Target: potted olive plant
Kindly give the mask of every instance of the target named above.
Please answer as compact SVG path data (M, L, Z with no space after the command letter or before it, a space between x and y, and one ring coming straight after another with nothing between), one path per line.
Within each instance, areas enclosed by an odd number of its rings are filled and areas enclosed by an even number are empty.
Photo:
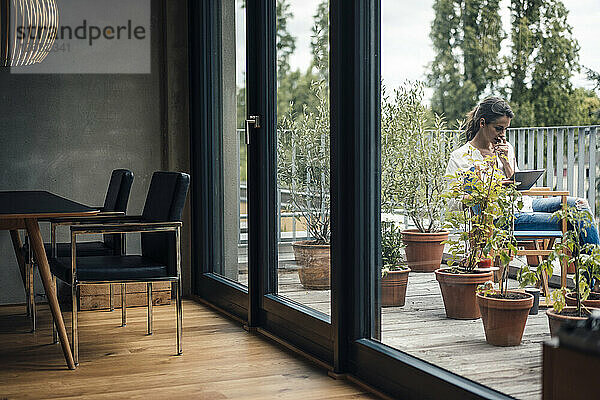
M445 188L445 170L451 152L456 142L457 133L447 130L443 118L436 115L432 116L423 104L423 83L417 82L412 84L408 83L395 90L393 100L383 92L381 128L381 189L382 211L391 214L405 213L417 229L406 229L402 231L402 239L405 245L406 261L411 270L417 272L431 272L440 267L444 246L442 242L448 238L448 231L443 229L443 222L446 200L443 196Z
M478 319L481 315L476 298L476 290L479 285L491 280L492 272L489 268L484 270L478 269L478 264L492 255L494 248L498 250L507 245L513 246L506 232L506 205L511 201L503 181L504 177L496 165L495 158L489 157L481 161L471 159L472 168L468 170L459 170L453 175L448 177L450 188L444 196L454 199L456 205L448 212L446 226L459 232L457 236L447 240L451 256L448 262L449 267L436 270L436 278L439 283L444 302L447 317L458 319Z
M316 111L312 112L304 108L302 118L294 118L291 111L282 118L278 131L278 178L280 186L289 189L291 207L301 215L301 221L305 224L308 236L312 239L293 243L295 258L300 265L299 276L302 285L308 289L330 289L330 134L328 86L325 79L312 84L312 90L318 101Z
M553 252L541 263L534 269L527 267L522 268L519 278L522 286L538 282L544 270L548 276L552 276L555 261L562 263L571 263L575 266L574 287L573 291L563 288L553 291L550 296L553 301L553 307L546 312L549 322L550 334L555 337L562 323L570 320L587 319L591 313L592 309L599 304L592 300L599 295L591 291L590 282L600 279L600 249L597 245L582 244L580 240L583 230L591 224L592 218L588 210L571 207L556 211L552 217L558 220L565 219L572 228L564 233L561 242L555 245Z
M410 268L404 265L404 258L402 252L403 246L399 229L393 221L383 221L381 231L382 263L383 265L381 277L381 307L404 306L405 302L408 279Z

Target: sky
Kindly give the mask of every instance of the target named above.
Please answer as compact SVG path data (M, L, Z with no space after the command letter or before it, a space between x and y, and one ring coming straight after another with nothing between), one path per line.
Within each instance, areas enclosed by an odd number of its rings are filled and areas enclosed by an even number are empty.
M432 6L433 1L381 0L382 8L382 77L385 85L389 88L397 87L407 80L423 80L429 63L433 60L434 54L429 37L430 27L434 17ZM562 0L569 12L568 20L573 28L574 37L578 40L580 47L580 63L600 72L600 53L597 39L600 35L600 0ZM310 41L312 17L320 0L289 0L294 17L288 24L290 33L296 37L296 51L290 59L291 67L304 70L309 66L311 59ZM243 13L239 12L237 16L237 41L238 83L243 77L243 65L245 58ZM505 32L510 32L509 0L500 0L501 13ZM594 87L582 74L578 74L572 79L575 87ZM503 42L502 54L509 51L509 39ZM426 97L430 97L431 91L426 91Z

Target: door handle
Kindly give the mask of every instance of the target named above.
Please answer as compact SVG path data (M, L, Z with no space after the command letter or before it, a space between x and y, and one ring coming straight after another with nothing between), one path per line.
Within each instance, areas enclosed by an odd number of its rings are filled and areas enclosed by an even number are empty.
M250 125L252 124L254 128L260 128L260 117L258 116L251 115L245 121L245 141L246 145L250 145Z

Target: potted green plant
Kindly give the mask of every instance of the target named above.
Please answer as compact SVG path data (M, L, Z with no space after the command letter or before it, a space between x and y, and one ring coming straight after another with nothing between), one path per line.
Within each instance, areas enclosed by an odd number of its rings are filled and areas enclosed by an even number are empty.
M382 238L381 242L382 250L382 262L383 266L381 276L381 307L404 306L405 302L408 279L410 268L404 265L404 260L402 250L403 246L399 229L393 221L383 221L381 232Z
M281 119L278 131L278 178L280 186L289 190L290 202L293 210L300 214L302 223L306 226L307 234L311 239L293 243L295 258L300 266L299 275L301 283L306 289L330 289L330 131L328 85L326 80L319 80L310 87L318 101L316 111L311 112L305 106L301 118L295 118L290 107L290 112Z
M571 206L555 212L552 217L558 220L565 219L572 228L565 232L560 243L556 244L552 253L535 268L526 267L522 268L519 277L522 286L533 284L540 280L543 272L552 277L555 262L564 263L571 263L575 266L574 291L564 288L553 291L550 295L554 306L546 312L549 322L550 333L554 337L563 323L569 320L587 319L597 302L588 300L592 292L590 282L600 279L600 247L590 244L582 244L580 240L583 229L591 225L592 218L588 210Z
M505 240L508 236L505 232L506 222L505 205L510 201L503 181L504 177L496 165L495 158L489 157L481 161L471 159L472 168L468 170L460 170L448 177L450 187L445 196L454 200L456 205L447 214L447 227L458 231L458 235L447 240L451 255L447 268L440 268L434 272L439 283L444 302L447 317L458 319L476 319L481 316L476 297L476 290L479 285L491 280L492 272L489 268L482 270L478 268L478 263L485 259L489 259L494 251L510 243ZM505 239L499 241L500 236Z
M484 327L486 341L490 344L498 346L515 346L520 344L529 313L534 301L533 295L508 289L508 266L513 254L517 254L516 240L513 234L514 230L514 224L515 202L520 203L520 195L513 184L506 185L501 180L498 189L497 203L499 216L495 218L491 236L488 244L490 251L499 262L502 273L499 282L499 288L495 289L492 282L488 282L478 288L476 296Z
M456 142L457 132L445 130L446 126L442 117L431 114L423 104L423 82L406 83L395 91L393 99L386 95L384 87L382 99L381 142L381 189L382 211L391 214L405 213L417 229L406 229L402 231L402 239L405 245L406 261L411 270L417 272L431 272L440 267L444 247L443 242L448 238L448 231L443 229L443 223L446 201L443 195L445 188L445 169L451 152Z

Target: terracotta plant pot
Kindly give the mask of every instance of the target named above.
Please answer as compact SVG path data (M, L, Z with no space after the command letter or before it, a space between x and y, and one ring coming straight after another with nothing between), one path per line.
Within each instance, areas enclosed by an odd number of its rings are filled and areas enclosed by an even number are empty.
M410 269L415 272L432 272L440 268L444 246L442 242L448 239L448 231L444 231L431 233L422 233L415 229L401 231L402 240L405 245L406 260Z
M392 307L396 306L400 307L405 305L405 301L408 278L410 269L404 269L406 270L390 271L381 279L381 307Z
M447 317L455 319L477 319L481 316L476 297L476 290L477 286L491 280L493 275L491 271L466 274L460 274L449 272L450 268L442 268L435 271L436 277L440 286Z
M330 245L321 245L313 244L309 241L301 241L292 244L296 262L301 266L298 271L300 281L305 289L322 290L330 289Z
M552 337L556 336L559 330L561 325L567 321L580 320L586 320L589 315L582 317L567 315L565 314L576 312L576 307L564 307L560 314L556 312L551 308L546 311L547 318L548 317L550 333ZM588 310L593 310L593 307Z
M492 259L490 258L485 258L483 259L476 264L478 264L478 268L491 268L492 266Z
M534 300L533 295L526 293L509 291L508 293L522 298L515 299L490 297L477 293L477 300L485 330L486 340L488 343L496 346L516 346L521 343L522 337L527 319Z
M583 303L584 306L589 307L596 308L600 308L600 293L596 292L591 292L588 298ZM568 293L566 296L566 302L567 306L576 306L576 300L575 293ZM590 297L594 297L591 300Z

